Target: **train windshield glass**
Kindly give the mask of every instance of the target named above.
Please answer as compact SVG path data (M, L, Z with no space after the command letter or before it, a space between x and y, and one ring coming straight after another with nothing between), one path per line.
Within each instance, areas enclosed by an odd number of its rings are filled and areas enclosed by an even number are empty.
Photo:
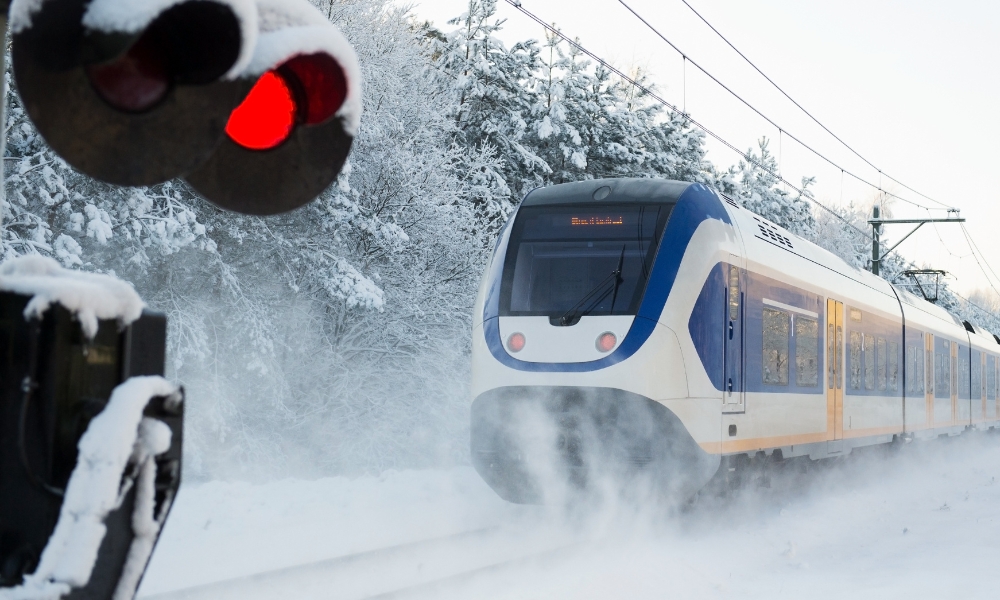
M500 301L500 314L504 316L545 316L564 319L563 324L571 324L585 315L627 315L636 313L650 272L658 243L672 206L668 204L598 206L597 204L522 207L513 226L505 262Z

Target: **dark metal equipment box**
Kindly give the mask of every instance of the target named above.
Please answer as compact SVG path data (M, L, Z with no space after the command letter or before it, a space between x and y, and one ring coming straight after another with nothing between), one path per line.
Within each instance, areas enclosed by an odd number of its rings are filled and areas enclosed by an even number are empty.
M94 339L87 339L74 315L60 305L53 305L38 319L26 319L23 313L30 297L0 291L0 586L19 585L24 574L33 572L58 519L63 493L77 460L77 444L91 420L105 407L115 386L134 375L164 375L166 316L146 310L138 320L121 329L116 321L102 320ZM131 519L135 488L106 520L107 530L89 585L72 591L69 598L110 598L120 576L132 539ZM174 433L170 450L157 459L156 506L172 498L179 486L182 437L182 408L167 407L162 398L152 400L145 412L165 422Z

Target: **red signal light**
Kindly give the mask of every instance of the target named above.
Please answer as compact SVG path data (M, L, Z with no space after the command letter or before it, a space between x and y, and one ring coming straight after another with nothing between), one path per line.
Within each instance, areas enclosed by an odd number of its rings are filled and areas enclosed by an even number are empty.
M614 349L617 342L617 339L614 333L610 332L604 332L596 339L596 347L601 353L606 353Z
M289 80L295 80L300 90L304 110L300 113L304 124L311 125L322 123L334 115L344 103L347 95L347 81L343 69L330 55L320 53L295 56L280 67L280 72Z
M515 353L520 352L524 348L526 341L525 335L519 332L515 332L508 337L507 344L508 350Z
M260 77L244 100L231 114L225 129L227 135L238 145L253 150L267 150L277 147L289 137L294 126L298 109L293 93L286 79L273 70L266 72Z
M86 72L92 86L99 96L113 107L124 112L139 113L147 111L159 103L167 94L171 85L164 58L150 35L144 35L130 47L125 54L113 61L86 67Z
M329 120L342 107L347 95L347 81L343 69L331 56L323 53L297 56L261 76L242 103L233 111L225 131L236 144L251 150L267 150L277 147L289 137L296 124L315 125Z

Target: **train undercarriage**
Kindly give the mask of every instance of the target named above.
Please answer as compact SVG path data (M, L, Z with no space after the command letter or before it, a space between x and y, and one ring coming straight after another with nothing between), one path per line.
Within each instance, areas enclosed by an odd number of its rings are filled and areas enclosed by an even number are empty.
M703 451L672 412L662 405L639 395L615 389L575 387L507 387L489 391L478 397L472 406L471 451L473 465L488 484L505 500L520 503L552 503L584 493L607 491L652 492L661 497L684 499L701 489L718 470L720 459Z

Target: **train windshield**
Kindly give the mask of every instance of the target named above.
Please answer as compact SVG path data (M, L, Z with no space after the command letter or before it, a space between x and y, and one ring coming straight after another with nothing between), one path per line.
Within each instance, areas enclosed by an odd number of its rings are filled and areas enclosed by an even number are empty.
M587 315L632 315L636 314L672 204L626 205L607 205L583 204L521 207L513 225L504 268L500 299L500 315L505 316L548 316L562 321L554 324L570 325Z

